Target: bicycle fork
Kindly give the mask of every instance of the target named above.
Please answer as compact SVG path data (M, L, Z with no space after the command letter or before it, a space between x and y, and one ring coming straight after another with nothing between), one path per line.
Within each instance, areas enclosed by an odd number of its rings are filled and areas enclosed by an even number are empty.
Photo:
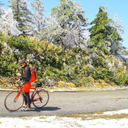
M14 97L14 101L15 103L18 99L21 93L22 92L18 92L15 98Z

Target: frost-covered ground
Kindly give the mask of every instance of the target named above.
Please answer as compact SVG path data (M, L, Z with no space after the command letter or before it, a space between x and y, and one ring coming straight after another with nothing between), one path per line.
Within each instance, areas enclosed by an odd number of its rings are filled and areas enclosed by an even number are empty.
M0 128L107 128L111 127L118 128L128 128L128 109L124 110L114 111L112 111L100 113L93 114L81 115L65 117L53 116L48 116L30 117L24 117L16 118L0 117ZM94 118L94 117L98 117L99 118ZM112 118L109 118L110 117Z

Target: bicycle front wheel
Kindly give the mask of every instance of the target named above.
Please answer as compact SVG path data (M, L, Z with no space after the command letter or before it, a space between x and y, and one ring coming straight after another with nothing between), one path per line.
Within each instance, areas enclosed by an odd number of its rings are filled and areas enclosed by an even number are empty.
M49 98L49 94L46 90L42 89L42 90L37 91L34 96L33 101L33 105L37 108L44 108L42 107L46 106L47 102L48 104Z
M18 93L18 91L13 91L9 93L6 97L4 103L5 107L8 111L13 112L18 110L22 107L24 103L24 99L23 95Z

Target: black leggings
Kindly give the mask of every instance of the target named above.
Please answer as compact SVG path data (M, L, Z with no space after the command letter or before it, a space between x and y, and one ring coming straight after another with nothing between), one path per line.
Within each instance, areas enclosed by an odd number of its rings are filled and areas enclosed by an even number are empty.
M27 94L26 92L24 97L25 101L25 104L29 106L27 107L30 107L30 103L31 104L29 92Z

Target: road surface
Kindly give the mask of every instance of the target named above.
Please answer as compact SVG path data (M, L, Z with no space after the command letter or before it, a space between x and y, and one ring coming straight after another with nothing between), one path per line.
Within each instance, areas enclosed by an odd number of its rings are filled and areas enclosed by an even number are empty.
M15 117L34 116L41 116L64 115L70 114L85 113L89 113L105 111L109 111L123 109L128 109L128 90L118 90L114 91L91 91L73 92L50 92L50 97L49 102L45 108L39 109L34 108L33 104L32 107L31 105L32 109L31 111L24 111L20 110L16 112L9 112L4 106L4 100L6 96L9 92L5 91L0 91L0 117Z

